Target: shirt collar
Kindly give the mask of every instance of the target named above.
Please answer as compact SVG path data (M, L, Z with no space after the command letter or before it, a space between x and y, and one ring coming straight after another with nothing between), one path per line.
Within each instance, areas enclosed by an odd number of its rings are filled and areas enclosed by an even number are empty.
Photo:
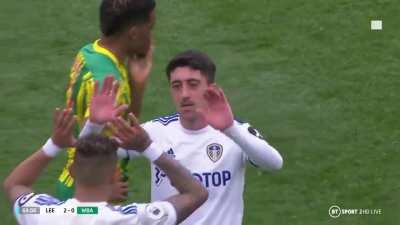
M120 65L122 64L118 59L112 52L105 48L100 46L99 43L100 39L99 39L94 42L93 47L95 51L105 55L111 59L116 65Z

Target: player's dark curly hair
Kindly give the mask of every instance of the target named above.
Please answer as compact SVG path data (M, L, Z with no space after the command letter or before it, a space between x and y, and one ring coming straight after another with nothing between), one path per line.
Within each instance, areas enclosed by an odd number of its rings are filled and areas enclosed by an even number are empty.
M168 64L166 68L166 72L168 80L170 80L170 76L172 71L179 67L184 67L186 66L199 71L207 78L208 83L214 83L215 81L216 66L207 54L204 53L197 50L188 50L183 52L176 55Z
M100 25L102 33L106 36L110 36L118 33L122 31L127 27L132 25L143 24L150 20L150 15L156 4L154 0L102 0L100 7Z

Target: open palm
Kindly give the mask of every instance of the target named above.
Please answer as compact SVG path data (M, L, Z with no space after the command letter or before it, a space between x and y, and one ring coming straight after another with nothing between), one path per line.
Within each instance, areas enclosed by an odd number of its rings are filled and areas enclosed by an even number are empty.
M209 125L219 130L223 130L229 127L233 124L233 114L231 108L227 99L226 98L222 89L216 85L211 85L207 90L204 95L205 99L207 103L207 108L203 111L203 115Z
M127 105L117 106L116 100L116 96L118 91L118 83L114 81L113 76L107 76L104 81L102 89L99 94L98 88L99 90L99 82L97 81L95 82L94 91L90 106L90 114L89 118L91 122L99 124L103 124L107 122L111 122L114 119L120 114L127 109Z

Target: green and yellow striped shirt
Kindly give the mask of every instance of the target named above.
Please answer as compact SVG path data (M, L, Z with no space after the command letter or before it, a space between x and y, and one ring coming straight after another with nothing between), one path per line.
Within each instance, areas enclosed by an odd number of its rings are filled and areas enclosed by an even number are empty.
M120 62L113 53L99 45L99 40L96 40L94 43L84 46L79 52L76 57L70 73L70 78L66 93L66 98L67 104L73 100L74 105L73 109L74 113L77 117L77 125L76 129L77 133L82 129L84 122L89 116L89 111L90 101L93 95L94 83L96 81L100 81L100 87L106 76L113 75L115 79L119 81L119 90L117 94L117 100L118 104L130 104L131 100L130 98L131 94L128 77L128 73L126 67L123 62ZM75 149L68 149L68 159L67 163L59 177L59 181L68 188L73 188L73 179L69 173L69 168L72 163L75 152ZM121 168L122 170L126 170L126 168Z

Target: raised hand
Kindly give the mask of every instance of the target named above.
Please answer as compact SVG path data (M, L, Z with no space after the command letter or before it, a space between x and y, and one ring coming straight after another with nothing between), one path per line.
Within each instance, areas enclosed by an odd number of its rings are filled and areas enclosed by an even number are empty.
M153 56L154 45L152 44L149 50L145 56L143 57L134 56L130 57L128 62L128 66L132 81L136 83L145 83L148 78L152 68Z
M123 148L128 149L135 150L139 152L143 152L151 143L151 139L147 133L140 125L136 117L131 113L128 116L131 122L131 125L120 117L113 121L114 128L113 131L114 136L117 138Z
M75 145L76 141L75 137L73 135L73 129L75 122L75 118L73 114L73 112L71 108L62 109L56 108L54 112L53 125L53 131L52 136L51 138L54 143L55 144L60 147L63 148L71 147Z
M234 117L229 103L222 89L214 84L207 89L204 95L207 105L204 109L200 109L200 112L206 120L208 124L214 128L219 130L223 130L229 127L233 124Z
M110 122L123 112L129 107L126 105L117 106L116 97L119 87L118 82L114 80L113 76L107 76L104 81L103 86L101 91L99 91L99 81L96 81L94 87L94 93L91 101L90 108L90 113L89 118L91 122L99 124L103 124L107 122Z

